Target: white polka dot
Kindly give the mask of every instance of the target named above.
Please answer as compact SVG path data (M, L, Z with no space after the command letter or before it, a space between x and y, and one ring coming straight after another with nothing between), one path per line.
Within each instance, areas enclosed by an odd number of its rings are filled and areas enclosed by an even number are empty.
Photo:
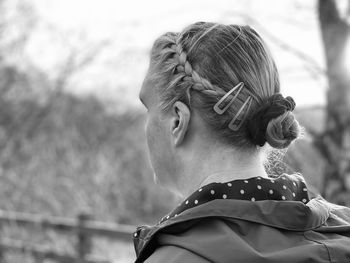
M241 194L244 194L245 192L242 188L240 191Z
M261 189L263 188L259 185L257 185L258 190L259 189Z
M308 201L306 199L302 199L302 202L306 203Z
M258 180L261 180L261 177L257 177Z
M215 193L215 192L216 191L212 190L210 191L213 196Z
M227 195L225 193L223 196L223 199L226 199L227 197Z
M135 231L134 236L135 237L137 237L137 233Z
M284 180L286 180L286 178L284 177L281 178Z
M232 183L230 183L226 184L230 187L232 186Z
M195 200L194 203L197 204L198 204L198 200Z
M244 183L248 183L248 180L244 180Z
M275 182L272 178L271 181L270 179L271 183L275 183Z
M189 203L188 199L185 203L187 205Z
M175 214L174 217L177 217L178 215L179 214Z
M294 184L292 185L297 186L295 182L292 183Z
M201 188L197 191L201 192L202 190L202 188Z
M303 192L304 190L306 193L307 189L308 188L303 188Z
M281 197L283 198L281 199L286 200L286 197L284 196Z
M292 194L294 198L296 196L297 195L293 192Z
M165 218L168 219L169 219L169 215Z
M269 190L269 193L272 194L273 194L273 190Z
M254 196L253 198L252 196L251 201L253 201L254 203L255 199Z
M283 189L287 189L288 188L284 185L283 184Z

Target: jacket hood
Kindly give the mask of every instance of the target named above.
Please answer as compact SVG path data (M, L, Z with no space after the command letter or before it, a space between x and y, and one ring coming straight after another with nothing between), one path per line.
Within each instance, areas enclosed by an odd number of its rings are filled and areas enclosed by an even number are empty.
M225 200L220 199L214 200L185 211L179 215L168 220L156 226L142 226L138 228L134 236L134 243L137 256L136 262L141 262L154 252L157 246L157 237L160 233L177 234L185 231L205 218L221 218L227 220L242 220L256 223L280 229L291 231L305 231L318 228L326 222L330 213L329 203L320 197L316 197L306 204L296 201L283 201L267 200L254 202L250 201L229 199Z

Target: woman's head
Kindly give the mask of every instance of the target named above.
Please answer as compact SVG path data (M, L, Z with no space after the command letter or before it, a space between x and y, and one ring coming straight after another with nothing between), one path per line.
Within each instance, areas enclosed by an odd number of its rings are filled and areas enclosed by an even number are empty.
M197 114L203 122L205 129L211 136L224 145L248 152L258 151L267 141L273 148L285 148L299 135L299 126L291 111L294 107L290 98L286 100L281 95L277 96L280 90L279 75L272 57L260 36L250 26L226 25L213 23L199 22L186 27L181 33L166 33L157 39L152 47L150 66L145 82L153 84L149 85L146 92L144 87L142 93L152 92L152 97L157 99L157 117L165 116L174 109L174 105L180 102L188 108L188 115ZM280 106L278 114L271 114L270 110L276 102ZM261 120L262 116L258 114L263 111L268 112L273 118ZM229 104L225 111L220 112L216 109L224 109Z

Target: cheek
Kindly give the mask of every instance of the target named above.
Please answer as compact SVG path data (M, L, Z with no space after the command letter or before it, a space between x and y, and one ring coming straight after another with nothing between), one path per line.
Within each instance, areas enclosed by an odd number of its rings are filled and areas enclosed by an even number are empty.
M151 126L153 125L152 120L151 120L148 118L146 123L145 130L147 142L148 147L150 151L151 152L152 152L151 149L153 148L155 140L154 139L154 128Z
M165 131L164 122L163 126L159 119L154 118L150 117L147 121L146 126L146 135L149 152L150 161L152 165L153 169L157 176L161 174L164 176L164 174L167 170L167 160L169 159L168 152L169 146L167 143L167 137Z
M160 145L158 145L160 140L159 135L159 130L158 125L155 119L151 117L149 117L146 123L146 127L145 128L147 143L150 157L153 168L154 168L157 157L156 157L160 150Z

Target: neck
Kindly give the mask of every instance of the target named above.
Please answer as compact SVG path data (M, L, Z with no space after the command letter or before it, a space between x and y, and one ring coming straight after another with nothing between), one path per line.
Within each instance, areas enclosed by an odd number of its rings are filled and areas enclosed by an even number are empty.
M261 153L248 153L233 151L232 149L228 150L223 150L221 149L215 152L211 151L200 151L206 153L210 152L213 154L207 155L201 155L195 154L189 159L184 160L191 160L191 162L185 162L189 166L184 165L183 174L178 178L181 178L178 183L178 193L184 198L186 197L202 186L215 182L221 183L236 180L260 176L261 177L268 177L264 168Z

